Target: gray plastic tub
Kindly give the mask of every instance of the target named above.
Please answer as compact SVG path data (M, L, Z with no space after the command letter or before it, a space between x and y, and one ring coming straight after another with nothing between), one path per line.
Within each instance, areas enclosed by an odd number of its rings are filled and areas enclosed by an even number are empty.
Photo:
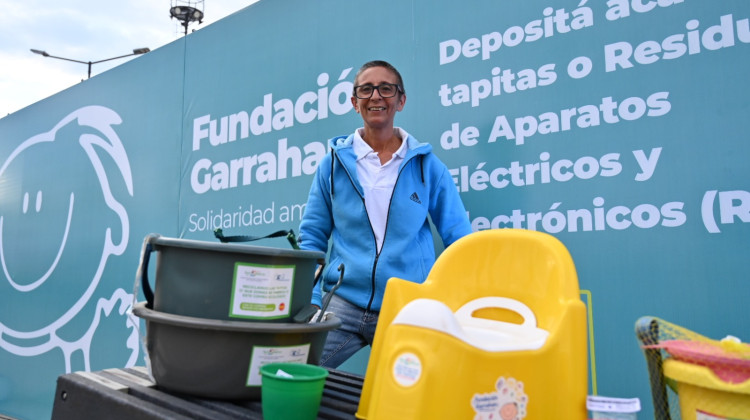
M239 244L217 243L203 241L162 237L156 233L145 237L136 282L142 285L148 308L165 313L211 319L263 322L289 322L298 312L309 309L317 264L325 264L325 254L317 251L293 250ZM149 262L152 252L157 255L153 293L148 279Z
M169 314L148 309L145 302L140 302L132 309L135 315L146 320L146 344L152 374L158 386L171 391L207 398L235 400L260 398L260 366L274 362L290 362L318 364L328 332L339 327L342 321L332 315L320 323L277 323L213 320Z

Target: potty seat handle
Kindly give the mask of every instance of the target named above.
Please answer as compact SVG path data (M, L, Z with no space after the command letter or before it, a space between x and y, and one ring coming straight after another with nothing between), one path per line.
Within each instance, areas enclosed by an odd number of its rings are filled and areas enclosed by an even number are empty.
M476 299L469 302L460 307L454 314L461 324L470 324L493 329L499 326L513 326L525 329L536 329L537 325L537 320L532 310L520 301L510 298L494 296L489 296ZM523 318L523 323L519 324L476 317L472 315L478 310L488 308L508 309L515 312Z

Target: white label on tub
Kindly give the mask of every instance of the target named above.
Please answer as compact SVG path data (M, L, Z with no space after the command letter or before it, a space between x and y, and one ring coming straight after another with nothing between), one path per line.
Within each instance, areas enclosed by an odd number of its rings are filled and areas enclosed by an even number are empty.
M638 398L616 398L600 396L588 395L586 403L588 411L594 411L604 413L636 413L641 410L640 399Z
M261 386L261 376L260 369L263 365L282 362L287 363L307 363L308 357L310 350L310 343L296 346L278 347L272 347L254 346L252 352L248 373L247 382L247 386Z
M229 316L243 318L258 318L269 319L285 317L289 317L295 266L275 266L244 263L236 263L233 284L231 304Z
M398 356L393 366L393 376L395 381L399 384L405 387L410 387L417 383L422 373L422 363L418 356L412 353L406 352Z

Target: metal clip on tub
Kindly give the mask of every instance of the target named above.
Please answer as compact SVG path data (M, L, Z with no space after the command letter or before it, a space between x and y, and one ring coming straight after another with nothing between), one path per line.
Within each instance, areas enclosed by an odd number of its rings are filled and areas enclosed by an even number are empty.
M334 293L338 288L341 284L343 280L345 268L343 263L341 263L338 268L340 275L338 282L334 285L332 289L328 292L324 298L320 312L315 322L321 322L324 316L326 310Z
M314 317L318 310L316 306L311 304L304 308L294 315L293 320L294 323L309 323L313 317ZM317 285L326 263L325 260L319 261L320 266L316 271L315 277L313 283L313 288Z

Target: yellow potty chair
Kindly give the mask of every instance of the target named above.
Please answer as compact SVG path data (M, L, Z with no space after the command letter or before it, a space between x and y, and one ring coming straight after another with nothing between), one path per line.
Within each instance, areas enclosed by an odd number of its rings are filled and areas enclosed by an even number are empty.
M460 239L440 255L423 285L395 278L388 281L356 417L369 420L438 419L512 420L543 419L586 420L587 371L586 310L580 298L577 277L572 259L562 243L550 235L534 231L504 229L477 232Z

